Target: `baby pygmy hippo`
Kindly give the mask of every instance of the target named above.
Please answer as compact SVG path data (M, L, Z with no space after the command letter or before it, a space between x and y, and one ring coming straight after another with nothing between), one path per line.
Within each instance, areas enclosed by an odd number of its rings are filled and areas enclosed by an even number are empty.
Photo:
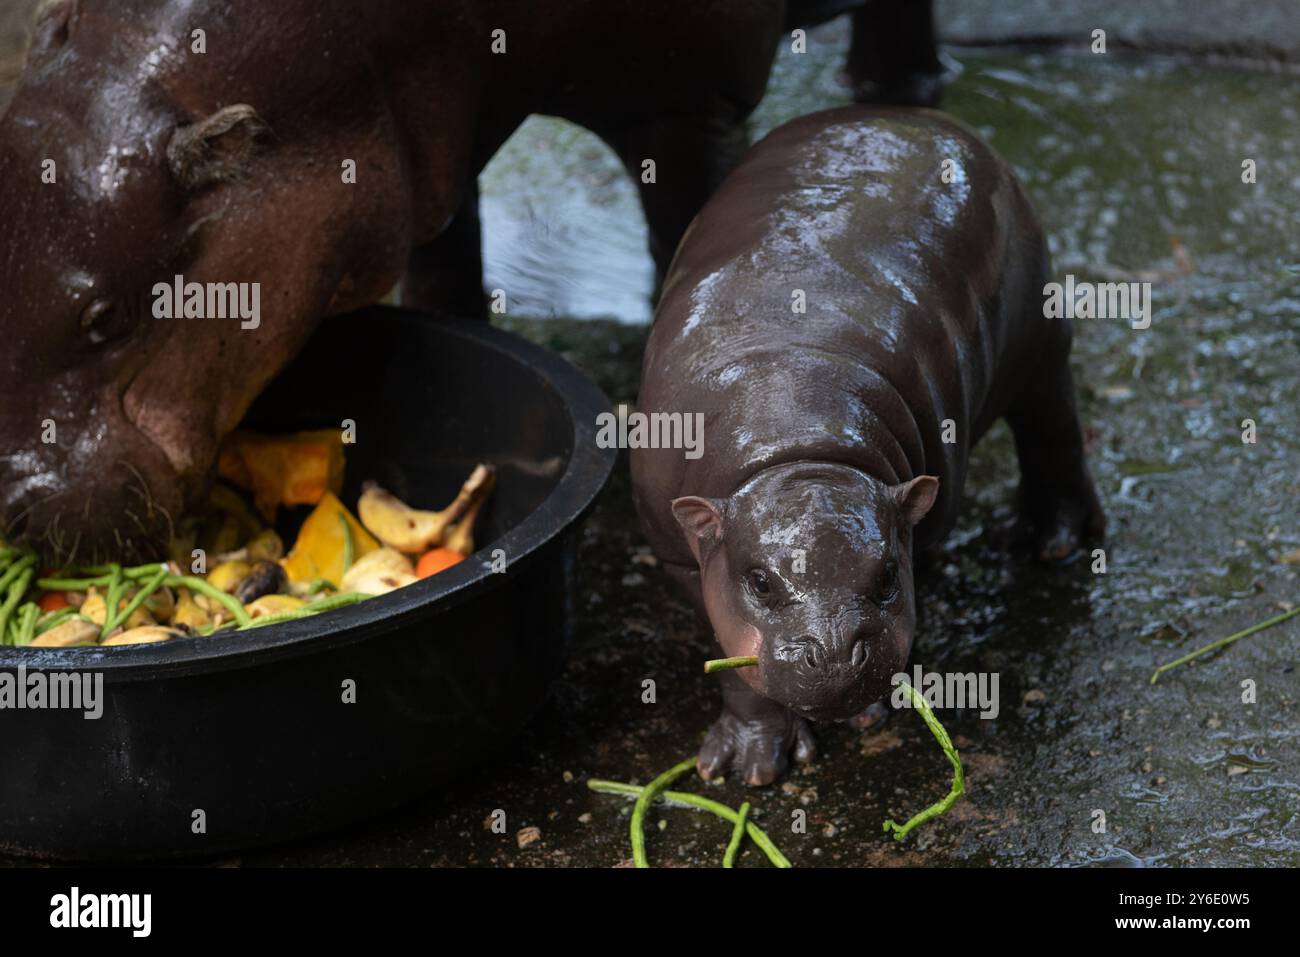
M645 356L639 412L703 414L703 454L689 458L679 449L634 449L631 461L636 503L647 539L672 576L686 588L728 656L757 655L758 666L723 673L724 710L700 749L699 772L708 779L735 767L751 785L772 782L795 760L810 761L816 748L806 720L850 719L891 691L890 677L905 669L914 638L913 554L940 541L956 517L971 447L1000 415L1008 419L1019 458L1023 518L1039 557L1058 562L1104 531L1104 517L1087 469L1068 362L1073 328L1068 319L1044 317L1043 290L1050 269L1044 238L1029 201L1005 162L968 130L940 112L851 106L799 118L767 135L729 177L687 230L666 281Z

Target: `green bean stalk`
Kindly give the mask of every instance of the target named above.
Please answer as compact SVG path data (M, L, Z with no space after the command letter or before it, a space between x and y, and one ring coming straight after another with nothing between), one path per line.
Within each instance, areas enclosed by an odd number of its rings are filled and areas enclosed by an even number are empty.
M1226 646L1251 635L1286 621L1300 613L1300 606L1297 607L1211 643L1156 668L1150 679L1150 684L1154 685L1163 673L1213 651Z
M709 812L733 824L732 842L736 843L736 832L743 824L744 834L758 846L776 867L784 869L793 866L764 831L748 820L748 803L742 806L745 816L743 820L740 812L718 802L692 793L667 790L666 784L688 772L695 765L697 758L691 757L679 763L645 787L599 779L589 779L586 786L594 792L623 795L636 798L632 826L634 862L637 867L649 867L644 848L643 822L645 810L656 799ZM741 846L737 843L735 853L728 847L733 862ZM728 865L724 855L724 867Z
M719 671L747 667L757 666L759 659L755 656L737 656L723 659L713 659L705 662L704 669L705 674L712 674Z
M913 829L931 819L947 812L964 793L965 787L964 770L958 753L946 732L919 691L909 683L905 683L913 706L918 711L940 745L953 768L953 777L950 792L946 797L913 816L900 826L891 820L884 821L884 832L893 832L895 840L902 842Z
M745 835L746 827L751 806L750 802L743 802L740 806L731 839L725 852L722 865L724 869L734 868L735 861L740 851Z

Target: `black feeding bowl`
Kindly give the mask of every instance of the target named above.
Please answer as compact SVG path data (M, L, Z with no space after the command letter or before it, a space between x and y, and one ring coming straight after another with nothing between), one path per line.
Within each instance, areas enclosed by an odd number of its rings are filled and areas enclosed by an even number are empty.
M258 401L247 420L250 427L276 432L356 423L356 444L348 447L344 502L354 505L361 481L373 478L406 500L427 507L443 507L478 461L496 465L497 485L478 527L476 555L433 578L327 615L224 636L115 648L0 649L0 670L102 672L103 717L87 721L80 711L0 709L0 852L86 860L210 854L289 838L385 810L434 787L508 743L541 703L560 662L571 603L572 533L611 473L615 452L596 448L596 417L609 406L599 389L561 358L485 323L430 318L388 307L326 321L302 355ZM355 682L355 703L344 703L345 682ZM497 548L505 558L505 572L492 571Z

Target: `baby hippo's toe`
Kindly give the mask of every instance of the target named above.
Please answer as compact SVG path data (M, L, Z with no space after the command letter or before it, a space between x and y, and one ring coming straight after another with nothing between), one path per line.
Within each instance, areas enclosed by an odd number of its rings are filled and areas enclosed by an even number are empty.
M711 727L700 750L697 766L700 776L707 780L723 776L730 770L740 771L747 786L760 786L772 783L788 771L791 755L798 764L811 762L816 754L816 745L808 722L792 714L746 720L725 712Z

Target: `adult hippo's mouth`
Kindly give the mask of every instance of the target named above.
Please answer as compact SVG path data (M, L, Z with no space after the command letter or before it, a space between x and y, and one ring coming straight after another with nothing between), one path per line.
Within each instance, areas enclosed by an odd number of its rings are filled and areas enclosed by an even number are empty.
M160 558L171 535L174 515L180 508L155 492L139 468L123 458L101 468L102 481L74 489L64 486L42 495L55 482L25 483L25 492L4 497L6 540L31 546L49 563L58 566L79 561L95 564L106 560L141 561ZM63 476L55 478L62 485Z
M178 459L147 425L130 414L124 399L128 389L114 390L106 400L92 404L82 419L47 417L41 434L13 442L21 449L0 461L0 511L6 540L31 545L51 564L159 559L173 535L175 521L205 478L208 469L192 457L186 471L175 467Z

